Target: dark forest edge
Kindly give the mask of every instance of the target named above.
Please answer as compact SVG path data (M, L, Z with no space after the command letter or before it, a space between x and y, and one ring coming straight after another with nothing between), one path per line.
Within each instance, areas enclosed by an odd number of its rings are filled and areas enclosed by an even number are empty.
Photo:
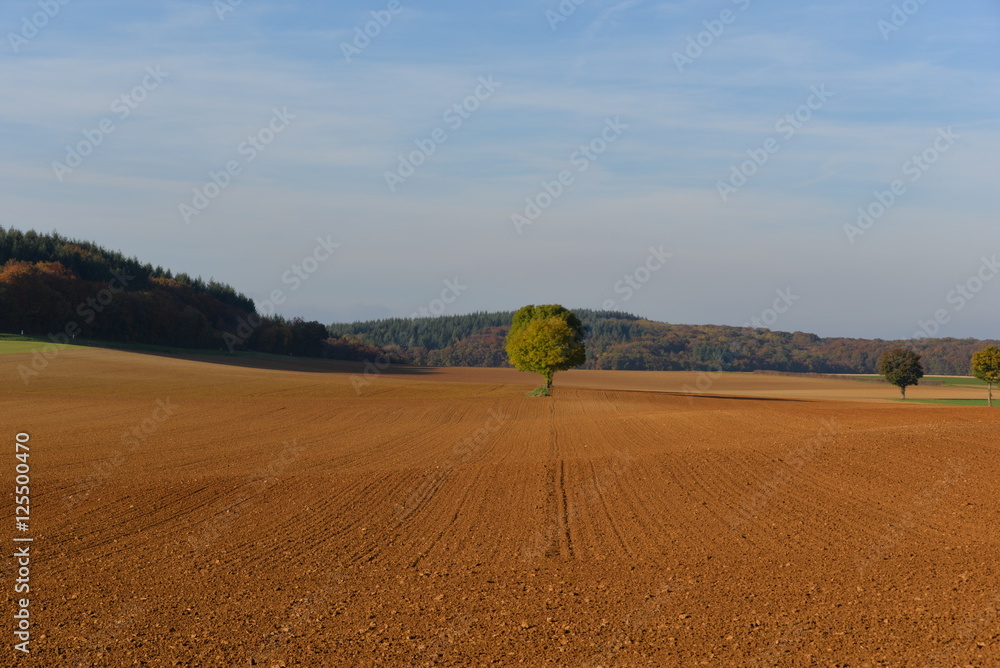
M381 353L360 343L330 340L324 323L258 314L252 300L225 283L174 273L89 242L65 238L57 233L22 232L0 227L0 332L42 337L53 343L71 343L88 340L136 346L161 346L232 353L251 352L308 357L338 355L337 359L365 360Z
M434 366L510 366L503 347L514 311L418 318L396 318L331 325L258 313L252 300L225 283L174 273L88 242L0 227L0 332L31 335L56 343L72 343L79 339L140 346L156 346L236 355L249 352L360 361L375 361ZM586 329L587 360L582 368L620 370L678 370L771 371L801 373L874 373L879 355L888 348L903 346L921 354L928 375L968 375L970 355L984 346L1000 342L950 338L895 340L819 337L813 334L711 325L678 325L648 320L629 313L576 309Z

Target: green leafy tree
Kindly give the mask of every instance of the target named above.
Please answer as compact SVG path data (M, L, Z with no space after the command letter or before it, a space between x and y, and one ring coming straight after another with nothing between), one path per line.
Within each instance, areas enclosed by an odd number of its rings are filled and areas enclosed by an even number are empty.
M908 349L899 347L883 352L878 361L878 372L885 377L887 381L900 388L902 399L905 400L906 387L917 384L924 374L920 355Z
M974 353L971 360L971 370L973 375L977 378L988 383L988 406L992 407L992 384L1000 382L1000 347L994 346L989 346Z
M583 326L577 316L560 305L527 305L515 312L510 330L506 339L506 352L511 363L519 370L542 374L546 381L545 390L551 390L554 372L582 365L586 360Z

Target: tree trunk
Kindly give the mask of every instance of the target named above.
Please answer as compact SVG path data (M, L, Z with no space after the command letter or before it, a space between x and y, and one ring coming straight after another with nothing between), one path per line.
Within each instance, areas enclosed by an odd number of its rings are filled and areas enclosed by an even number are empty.
M901 386L900 385L901 392L901 396L902 400L906 400L905 394L906 390L906 386L905 385Z
M992 407L992 381L988 382L988 407Z
M550 372L545 374L546 384L546 390L551 390L552 385L553 381L554 372Z

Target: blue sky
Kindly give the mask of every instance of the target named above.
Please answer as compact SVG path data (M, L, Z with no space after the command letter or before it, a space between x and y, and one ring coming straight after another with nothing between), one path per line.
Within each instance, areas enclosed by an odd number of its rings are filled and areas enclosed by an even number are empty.
M150 3L8 0L0 10L3 95L0 99L0 225L90 239L151 263L228 282L261 303L276 294L279 313L327 322L432 312L511 310L530 302L619 309L674 323L741 325L755 318L774 329L838 336L909 338L917 333L998 338L1000 228L997 224L996 156L1000 155L1000 2L985 2L682 2L574 0L506 3L219 0Z

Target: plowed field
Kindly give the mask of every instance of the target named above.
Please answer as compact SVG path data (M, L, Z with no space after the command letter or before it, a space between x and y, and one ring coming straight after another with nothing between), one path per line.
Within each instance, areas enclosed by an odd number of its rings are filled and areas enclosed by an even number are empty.
M259 368L90 349L64 349L25 385L16 368L31 361L29 352L0 355L4 439L5 627L14 629L14 475L14 435L26 431L31 436L31 656L21 658L9 631L3 655L25 665L52 666L845 666L1000 666L1000 410L893 403L895 388L848 381L728 374L569 372L558 374L553 398L526 398L536 378L508 370L398 370L365 376L360 365L320 363ZM911 388L910 396L952 396L963 389Z

